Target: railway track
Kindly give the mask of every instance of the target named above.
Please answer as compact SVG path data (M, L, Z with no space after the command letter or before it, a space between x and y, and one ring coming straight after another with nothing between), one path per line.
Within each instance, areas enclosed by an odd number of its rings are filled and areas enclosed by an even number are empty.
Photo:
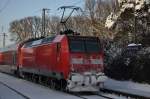
M95 93L95 95L103 97L107 99L116 99L102 94L100 93Z
M114 99L109 97L108 97L94 93L88 92L90 93L75 93L67 92L63 92L77 97L78 97L82 99L98 99L96 98L101 99ZM6 84L2 82L0 82L0 84L4 85L5 86L13 91L21 96L25 99L31 99L27 96L26 96L18 91L14 89ZM16 76L10 73L1 71L0 72L10 76L16 77ZM46 85L41 83L40 85L42 85L48 87L50 87ZM55 90L57 89L53 89L51 90ZM30 81L29 79L28 81ZM33 83L35 83L34 81ZM37 83L36 82L36 84L37 84Z
M130 94L128 93L120 92L108 89L104 89L102 90L100 91L102 92L95 93L84 95L77 93L67 93L75 96L76 96L83 99L95 99L92 97L99 97L99 99L102 99L100 98L105 99L118 99L116 97L114 98L111 97L106 94L113 94L119 97L118 98L120 97L118 96L123 96L127 98L128 99L128 98L135 99L149 99L149 97L142 96ZM10 73L8 73L0 71L1 72L11 76L17 77L15 76ZM17 93L19 94L24 97L23 95L21 95L22 94L14 89L12 89L13 90ZM44 84L39 84L41 85L49 87L50 86L48 86ZM25 96L25 99L30 99L30 98ZM8 86L4 84L6 86L9 88L9 86ZM1 81L0 83L2 83ZM34 81L33 83L35 83ZM11 90L11 86L10 88Z
M14 92L25 99L31 99L29 97L25 95L13 88L4 83L0 81L0 84L6 87Z
M128 98L129 97L133 98L134 99L150 99L150 97L142 96L134 94L124 93L126 92L117 91L109 89L105 89L101 90L101 92L108 93L110 93L124 96Z
M114 99L116 98L111 98L111 97L100 94L91 92L80 92L82 93L73 92L75 93L71 92L73 93L69 92L69 94L79 97L83 99Z
M90 93L92 92L86 93L77 93L65 92L65 93L78 97L82 99L98 99L96 98L101 99L115 99L110 97L109 97L95 93ZM18 94L22 96L26 99L30 99L30 98L26 96L14 89L1 82L0 83L1 83L6 86L10 89L14 91ZM2 73L6 74L10 76L17 77L11 74L11 73L0 71ZM46 85L41 83L40 85L42 85L48 87L50 87ZM33 83L35 83L34 81ZM53 88L52 90L54 90ZM29 81L29 80L28 79L28 81Z
M82 99L113 99L114 98L106 97L106 96L98 95L99 94L91 93L90 91L89 93L71 93L71 92L63 92L67 94L69 94ZM24 99L31 99L31 98L29 98L29 97L18 91L10 86L9 86L8 85L0 81L0 84L1 84L5 86L8 88L24 98ZM17 77L9 73L1 72L6 74L10 76ZM46 85L42 84L43 86L46 86ZM54 90L53 88L52 90ZM34 82L33 83L34 83ZM40 84L41 85L41 84ZM48 87L48 86L47 87Z

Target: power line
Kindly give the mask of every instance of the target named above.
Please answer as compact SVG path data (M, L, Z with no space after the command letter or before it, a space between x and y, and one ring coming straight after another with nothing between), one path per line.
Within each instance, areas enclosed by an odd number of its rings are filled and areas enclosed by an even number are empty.
M0 13L7 7L10 1L11 0L7 0L7 1L4 5L0 10Z
M81 3L81 2L85 2L82 0L80 0L78 1L67 5L71 6L75 6ZM52 11L56 13L58 10L58 8L57 8ZM66 5L66 4L65 3L65 5ZM52 12L51 11L51 13L52 13Z

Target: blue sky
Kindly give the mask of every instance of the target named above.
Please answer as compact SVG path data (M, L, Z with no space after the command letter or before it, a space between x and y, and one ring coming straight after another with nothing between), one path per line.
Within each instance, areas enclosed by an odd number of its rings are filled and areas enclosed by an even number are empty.
M61 6L68 5L74 5L82 7L84 3L84 0L1 0L0 3L0 9L5 6L7 2L8 2L7 6L1 11L3 12L0 12L0 27L4 26L4 32L7 32L8 27L10 22L16 19L20 19L28 16L40 16L41 14L42 8L47 8L51 9L49 13L51 15L56 15L61 12L56 10L58 9L57 8ZM0 30L1 32L1 27Z
M83 7L84 3L84 0L0 0L0 32L2 32L1 26L2 27L3 25L3 32L4 32L8 33L9 23L13 21L14 20L18 19L18 20L25 17L32 16L41 16L42 8L47 8L51 9L49 13L49 15L59 15L60 13L61 12L57 10L58 7L66 5L67 6L73 5L81 7ZM2 40L2 37L0 37L0 44Z

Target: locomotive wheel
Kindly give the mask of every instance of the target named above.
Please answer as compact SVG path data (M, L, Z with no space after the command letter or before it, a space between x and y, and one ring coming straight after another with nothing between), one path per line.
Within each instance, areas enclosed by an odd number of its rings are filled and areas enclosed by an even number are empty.
M38 83L38 75L33 74L32 77L32 81L36 83Z
M55 89L56 89L56 82L53 78L50 83L50 88Z
M64 86L64 80L62 80L52 79L50 84L50 88L57 90L64 90L65 89Z
M38 83L41 84L42 84L42 77L40 76L38 76Z
M21 78L19 67L16 68L18 69L13 70L13 74L19 78Z
M66 91L66 88L67 84L66 80L63 79L59 80L58 80L54 78L50 78L45 76L33 74L33 73L24 72L18 71L13 72L15 73L15 75L19 76L17 77L22 77L22 78L27 80L30 81L41 84L41 85L48 86L52 89L64 91Z
M66 80L62 79L61 81L60 79L60 89L61 91L65 91L66 89L67 84Z

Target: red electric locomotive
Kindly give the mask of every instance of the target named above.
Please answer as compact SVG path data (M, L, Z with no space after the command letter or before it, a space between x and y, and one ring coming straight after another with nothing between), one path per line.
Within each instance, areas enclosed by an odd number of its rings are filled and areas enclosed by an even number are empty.
M80 36L58 35L41 39L28 41L24 43L19 44L19 46L15 46L14 49L12 49L1 51L2 55L2 63L6 65L16 65L17 67L15 68L19 76L26 77L30 77L39 81L40 80L45 80L46 78L46 82L50 83L53 87L57 88L66 89L70 91L98 91L99 89L99 83L100 85L103 79L101 79L103 72L103 50L102 50L99 38L96 37Z
M40 82L44 81L52 86L51 87L68 90L71 91L98 91L99 89L99 85L104 82L103 81L103 51L98 37L82 36L72 35L71 37L70 33L75 33L67 29L67 31L61 32L62 35L58 35L50 37L42 38L40 39L27 41L23 43L20 43L18 47L17 45L17 50L11 52L15 53L13 54L9 53L9 58L5 59L11 62L13 62L10 60L15 60L16 66L16 71L19 76L27 78L31 78L32 80ZM61 20L61 24L65 24L68 19L68 17L65 21ZM70 8L74 10L79 9L80 8L72 7ZM65 7L61 7L65 12ZM7 54L4 54L4 57L7 57Z
M48 79L47 81L51 83L52 82L55 87L66 88L69 90L74 91L97 91L98 87L101 82L101 75L103 71L103 52L101 48L99 39L96 37L76 36L58 35L56 36L50 37L42 39L31 41L23 44L22 47L18 48L18 52L19 58L18 62L19 70L20 73L25 76L25 74L29 73L34 75L38 75L38 77L44 77Z

